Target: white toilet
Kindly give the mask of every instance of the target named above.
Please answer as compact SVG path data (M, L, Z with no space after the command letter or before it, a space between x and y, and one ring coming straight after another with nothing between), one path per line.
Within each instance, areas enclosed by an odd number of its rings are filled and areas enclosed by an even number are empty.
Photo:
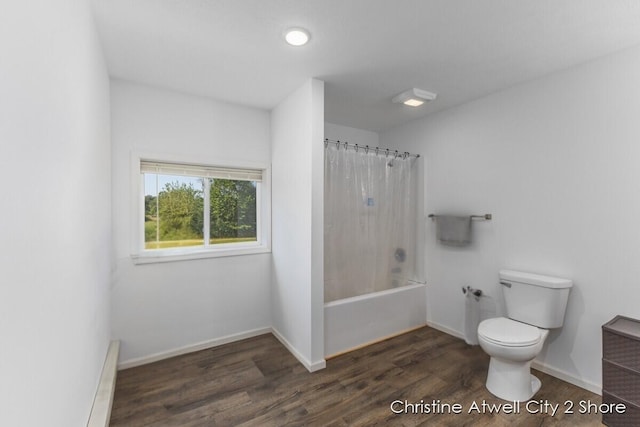
M539 354L549 333L548 329L562 327L568 298L572 284L571 280L507 270L501 270L499 274L505 300L508 318L502 317L483 320L478 327L478 338L480 346L491 357L486 385L488 390L497 397L509 401L527 401L540 389L541 383L539 379L530 374L531 361Z

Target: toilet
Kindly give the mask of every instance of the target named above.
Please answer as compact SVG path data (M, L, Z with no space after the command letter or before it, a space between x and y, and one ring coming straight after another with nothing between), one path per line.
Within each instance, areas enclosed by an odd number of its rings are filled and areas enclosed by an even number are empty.
M481 347L490 357L490 362L486 385L487 389L498 398L510 401L527 401L541 388L541 381L530 373L530 364L542 349L550 329L562 327L569 294L572 284L571 280L509 270L500 270L499 275L506 306L507 317L501 317L484 320L478 325L478 340Z

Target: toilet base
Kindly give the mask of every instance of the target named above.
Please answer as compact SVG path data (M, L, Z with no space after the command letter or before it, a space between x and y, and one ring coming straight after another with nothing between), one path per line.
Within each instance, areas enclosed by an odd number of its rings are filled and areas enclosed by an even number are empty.
M495 396L501 399L509 401L527 401L537 393L541 386L541 381L530 373L530 369L531 361L523 362L513 362L495 357L491 357L486 384L487 389Z
M532 397L540 390L541 386L541 380L532 374L530 374L531 384L532 392L533 392L531 397Z

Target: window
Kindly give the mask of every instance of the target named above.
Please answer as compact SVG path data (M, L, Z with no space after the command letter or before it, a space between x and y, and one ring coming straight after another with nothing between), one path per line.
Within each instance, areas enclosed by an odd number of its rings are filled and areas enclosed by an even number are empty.
M264 169L219 167L155 161L140 159L139 164L142 191L143 205L138 212L138 224L142 224L140 232L140 250L133 257L139 262L150 262L263 252L268 251L267 237L262 229L264 205L262 201Z

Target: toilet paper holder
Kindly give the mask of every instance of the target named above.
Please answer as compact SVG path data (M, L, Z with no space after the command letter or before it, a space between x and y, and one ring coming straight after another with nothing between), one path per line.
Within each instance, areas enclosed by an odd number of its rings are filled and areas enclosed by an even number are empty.
M465 296L468 292L469 294L474 296L477 302L479 300L483 293L481 289L475 289L470 286L469 286L464 287L463 285L462 290L463 294L465 294Z

